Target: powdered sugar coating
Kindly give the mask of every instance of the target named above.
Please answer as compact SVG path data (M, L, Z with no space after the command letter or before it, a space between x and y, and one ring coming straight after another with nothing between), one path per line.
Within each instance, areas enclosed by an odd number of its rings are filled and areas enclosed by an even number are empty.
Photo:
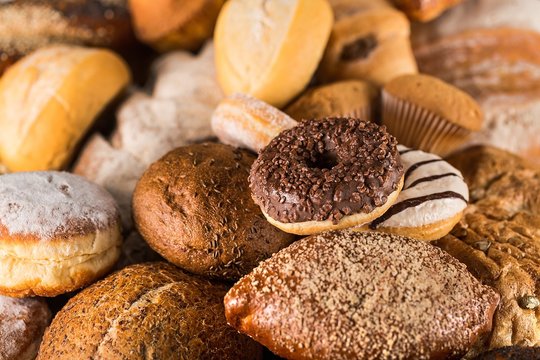
M68 234L84 234L109 227L119 220L119 213L115 202L111 195L102 188L78 176L64 172L45 171L41 172L27 172L8 174L0 176L0 226L5 228L10 235L18 234L35 236L41 240L47 240L57 236Z
M237 283L225 297L226 315L229 323L262 343L279 355L292 359L434 359L464 354L480 334L490 331L492 314L498 302L498 295L490 288L481 284L467 271L465 266L447 254L425 242L388 234L339 231L304 238L279 252Z
M44 331L50 320L51 316L49 309L43 301L36 299L19 299L0 296L0 359L8 359L34 358L37 352L38 344Z

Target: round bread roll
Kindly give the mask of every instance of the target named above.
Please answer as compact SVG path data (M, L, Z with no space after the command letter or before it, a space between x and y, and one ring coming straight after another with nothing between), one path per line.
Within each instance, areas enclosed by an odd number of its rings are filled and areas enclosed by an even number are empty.
M172 151L150 166L137 184L133 197L133 214L135 223L140 233L153 249L169 261L193 273L231 280L236 279L252 270L258 263L289 244L294 240L293 236L282 232L268 223L258 207L251 198L248 183L249 169L255 158L251 153L221 144L206 143L178 148Z
M307 91L299 98L285 109L285 112L297 121L330 117L352 117L366 120L375 121L375 116L376 104L379 93L376 88L367 82L353 80L337 82L311 89Z
M410 33L410 23L404 14L390 7L376 7L361 10L355 9L343 13L340 18L336 18L319 70L318 75L322 81L327 82L350 79L358 79L368 81L378 86L382 86L386 83L399 75L417 73L417 67L412 51L409 37Z
M0 2L0 76L5 68L20 58L39 48L55 43L109 47L116 49L126 48L132 44L134 40L131 24L131 19L127 5L127 0L9 0Z
M422 241L381 233L356 233L348 231L334 231L304 238L277 253L235 284L225 297L225 314L229 323L240 331L249 335L278 355L290 359L438 359L457 358L465 353L481 337L488 334L499 297L490 287L483 285L468 272L465 266L441 250Z
M261 359L261 347L249 338L238 333L227 325L224 315L223 298L227 290L227 286L198 278L187 274L170 264L158 262L131 266L106 278L77 294L56 316L45 334L37 359L108 359L113 360L142 359Z
M112 196L103 189L79 176L60 172L24 172L4 175L0 176L0 294L18 297L38 295L43 296L54 296L77 289L90 283L106 273L120 256L121 236L119 212Z
M51 313L47 305L43 300L37 299L19 299L8 297L0 296L0 359L5 360L32 360L36 357L43 334L51 319Z
M124 87L130 79L129 70L122 59L108 50L84 48L72 46L56 45L40 49L16 63L0 79L0 161L12 171L54 170L63 168L71 158L77 144L98 114Z
M218 79L227 96L236 92L251 95L276 107L282 107L300 92L307 85L316 69L328 39L332 24L332 9L326 0L270 0L261 2L250 0L228 0L224 6L218 18L215 33L216 66Z
M197 50L205 40L211 37L218 14L225 0L129 0L131 12L133 16L135 30L138 38L160 51L167 51L176 49Z

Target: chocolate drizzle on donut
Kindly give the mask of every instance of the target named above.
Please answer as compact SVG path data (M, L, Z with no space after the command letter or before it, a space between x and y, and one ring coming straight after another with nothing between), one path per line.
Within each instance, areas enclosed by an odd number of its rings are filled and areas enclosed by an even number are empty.
M387 202L389 195L397 189L403 174L403 169L398 152L396 139L383 128L371 122L350 118L328 118L303 122L293 129L284 131L270 142L268 146L262 150L251 169L250 186L254 200L271 218L284 223L331 220L335 224L345 216L360 213L368 213Z

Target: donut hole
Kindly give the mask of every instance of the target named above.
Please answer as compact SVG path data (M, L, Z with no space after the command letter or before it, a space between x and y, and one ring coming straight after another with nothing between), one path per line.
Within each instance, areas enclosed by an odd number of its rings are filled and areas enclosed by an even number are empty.
M326 150L321 153L317 153L316 158L315 156L315 161L309 161L309 166L313 168L324 169L331 169L336 166L339 162L337 152L330 150Z

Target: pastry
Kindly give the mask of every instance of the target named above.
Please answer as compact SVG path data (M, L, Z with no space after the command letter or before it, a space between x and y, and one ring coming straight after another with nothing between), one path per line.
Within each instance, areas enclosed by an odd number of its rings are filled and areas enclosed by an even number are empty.
M120 50L132 45L134 38L131 27L131 19L127 6L127 0L6 0L0 2L0 76L7 67L22 57L41 47L58 43L109 47Z
M528 164L523 160L507 152L491 147L473 147L452 156L447 160L461 170L470 190L471 202L459 224L455 227L451 234L436 242L437 245L467 265L472 274L485 284L493 286L501 296L501 302L494 318L494 327L487 346L492 349L507 346L540 346L540 292L537 287L540 265L540 170Z
M0 249L0 294L18 297L38 295L51 297L77 289L94 281L111 269L120 254L121 239L119 214L113 198L102 188L78 176L61 172L24 172L0 176Z
M163 52L176 49L197 50L205 40L211 37L218 14L225 0L155 0L151 2L144 0L129 0L130 7L137 36L140 40Z
M259 345L227 326L223 313L223 297L227 290L225 285L210 282L187 274L170 264L157 262L131 266L112 275L84 290L71 299L56 316L44 336L37 359L178 359L260 359L261 349Z
M456 358L466 353L471 346L489 332L499 297L492 289L479 283L466 269L464 265L440 250L421 241L383 233L358 233L346 231L336 231L306 237L279 252L233 286L225 297L225 314L229 324L258 341L280 356L290 359L434 359Z
M227 95L237 92L248 94L277 107L282 107L305 88L316 69L325 48L332 25L332 9L326 0L293 0L289 1L271 0L261 2L249 0L230 0L225 3L217 21L214 38L215 43L217 76L220 84Z
M285 112L298 121L310 119L316 119L328 117L353 117L373 121L375 120L375 115L379 95L377 89L370 84L366 82L354 80L348 80L325 85L314 88L307 91L299 98L285 109Z
M248 152L220 144L207 143L177 148L150 166L138 183L133 196L133 215L138 230L151 247L166 259L180 267L193 273L230 280L235 280L251 271L258 263L292 242L295 237L280 231L267 222L258 207L251 199L248 184L249 169L255 157Z
M383 215L376 219L369 225L369 229L387 232L422 240L435 240L447 235L461 218L468 202L469 192L460 172L438 156L398 145L398 148L404 168L404 185L396 201Z
M296 121L278 109L262 101L247 95L236 93L224 99L217 107L212 116L212 129L220 141L225 144L248 149L258 152L267 145L275 137L284 130L289 129L297 125Z
M111 141L113 146L130 154L141 162L146 167L176 147L205 140L213 136L210 122L212 109L205 105L195 101L182 102L170 99L160 99L151 97L143 93L136 92L121 106L117 116L117 127L113 133Z
M399 75L416 73L417 69L409 38L410 26L406 17L400 12L389 7L383 7L353 12L336 20L323 58L320 65L318 76L324 82L349 79L358 79L368 81L378 86L382 86L386 83Z
M414 20L425 22L431 21L439 16L444 11L462 2L464 0L393 0L394 4L409 17Z
M382 128L371 122L350 118L326 118L299 123L297 127L282 132L263 149L251 169L250 178L250 186L253 198L260 207L269 222L287 232L304 235L362 225L371 221L383 214L395 202L403 184L403 169L398 152L396 139Z
M436 78L425 75L405 75L397 78L387 84L384 88L382 94L383 105L382 124L387 126L389 132L397 137L398 141L407 146L444 156L451 152L466 141L472 132L480 130L482 126L483 116L482 111L474 99L460 90Z
M62 169L72 157L76 146L97 115L124 87L128 82L130 77L128 68L121 58L107 50L58 45L40 49L13 65L0 79L0 160L12 171L47 170Z
M482 354L473 360L535 360L540 358L540 347L525 347L514 346L510 347L506 347L498 348Z
M43 334L51 319L51 313L47 305L43 300L37 299L19 299L0 296L0 359L5 360L33 360L37 353Z
M119 207L123 228L128 233L133 227L131 212L131 201L132 193L138 180L145 170L146 166L127 152L113 148L110 143L98 134L94 134L85 145L73 169L73 173L81 176L103 187L113 196Z

